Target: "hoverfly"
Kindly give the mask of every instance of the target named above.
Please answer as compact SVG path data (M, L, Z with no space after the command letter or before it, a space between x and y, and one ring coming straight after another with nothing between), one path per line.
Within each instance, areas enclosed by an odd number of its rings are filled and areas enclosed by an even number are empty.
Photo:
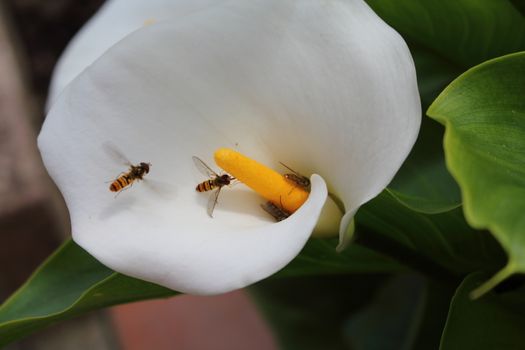
M277 222L287 219L290 215L287 211L282 208L280 208L276 205L270 201L265 202L267 203L261 204L262 209L264 210L274 218Z
M112 182L109 188L111 192L119 192L123 190L128 186L132 186L134 181L143 180L143 178L149 171L151 164L142 162L137 165L130 164L130 168L127 172L123 173Z
M127 172L123 172L110 184L109 189L112 192L117 192L117 195L122 191L130 187L135 181L142 180L145 174L149 173L150 168L153 164L142 162L137 165L133 165L115 146L105 143L103 146L107 153L114 158L119 160L130 167Z
M215 190L210 196L208 201L207 212L210 217L213 217L213 212L215 207L217 203L219 194L223 186L229 185L235 178L227 174L220 175L215 172L199 158L194 155L192 158L198 170L203 174L209 178L209 179L200 183L196 187L196 192L205 192Z
M297 172L281 162L279 162L281 165L285 167L293 173L288 173L283 175L286 180L290 182L294 185L303 189L309 192L311 188L311 184L309 178Z

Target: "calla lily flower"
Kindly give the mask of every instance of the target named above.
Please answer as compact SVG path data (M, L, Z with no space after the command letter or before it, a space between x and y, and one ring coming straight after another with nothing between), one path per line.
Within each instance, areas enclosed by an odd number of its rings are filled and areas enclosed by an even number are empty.
M386 187L410 151L419 130L421 112L413 61L404 41L361 0L321 1L244 0L228 1L140 1L111 0L77 38L58 68L49 112L38 140L44 163L62 193L70 212L73 239L102 263L119 272L192 294L215 294L241 288L262 279L281 269L299 253L319 221L329 191L344 204L344 216L324 220L344 234L358 208ZM282 169L279 161L312 178L310 197L291 217L277 223L260 208L261 197L241 184L223 188L212 219L206 214L207 193L196 193L195 186L206 179L196 170L191 157L198 156L219 173L212 156L218 148L228 146L274 169ZM151 162L150 173L117 196L108 190L108 183L128 167L112 158L103 146L109 143L121 149L131 163ZM107 23L125 29L96 46ZM73 62L83 50L95 52L99 56ZM149 6L157 11L159 19L144 10ZM128 3L126 13L115 11ZM156 20L152 25L141 26L147 20Z

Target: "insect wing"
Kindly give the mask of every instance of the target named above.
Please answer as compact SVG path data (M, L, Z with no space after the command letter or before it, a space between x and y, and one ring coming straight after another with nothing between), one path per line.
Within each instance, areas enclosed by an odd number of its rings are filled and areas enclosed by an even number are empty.
M309 190L311 186L310 181L309 179L303 176L299 176L295 174L286 174L285 177L288 181L292 183L296 186L300 187L304 189Z
M118 162L124 163L125 165L129 166L133 165L131 163L124 154L115 144L108 142L104 142L102 146L105 152L113 159Z
M213 191L208 200L207 212L210 217L213 217L213 212L216 205L218 201L218 197L222 187L218 187L217 190Z
M290 216L290 214L285 211L286 210L280 208L271 202L269 201L261 205L262 209L264 210L273 217L277 222L284 220Z
M262 209L264 210L273 217L277 220L277 218L275 212L275 206L269 201L262 204L261 205Z
M195 156L192 157L192 158L197 169L204 175L210 178L214 178L220 176L215 172L199 158Z

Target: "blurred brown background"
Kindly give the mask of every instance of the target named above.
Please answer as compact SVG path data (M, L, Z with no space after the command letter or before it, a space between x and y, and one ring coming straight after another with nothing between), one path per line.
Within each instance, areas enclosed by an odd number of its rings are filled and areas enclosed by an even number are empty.
M44 116L44 104L52 70L60 54L75 33L104 1L100 0L75 1L71 0L40 1L36 0L0 0L0 303L20 286L34 269L70 234L66 208L42 165L36 146L36 137ZM275 349L276 345L269 330L244 292L239 291L216 297L196 297L188 296L124 305L61 323L9 346L7 350L74 349L158 349L233 349Z

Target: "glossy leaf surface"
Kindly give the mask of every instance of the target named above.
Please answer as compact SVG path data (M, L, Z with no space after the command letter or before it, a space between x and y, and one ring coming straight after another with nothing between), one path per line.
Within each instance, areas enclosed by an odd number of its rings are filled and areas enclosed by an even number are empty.
M461 187L466 218L473 227L489 229L501 244L508 254L509 260L507 267L495 276L490 282L479 289L475 294L479 296L513 273L525 271L525 189L525 52L509 55L486 62L470 70L452 83L439 97L429 109L428 114L446 126L445 143L447 166Z

